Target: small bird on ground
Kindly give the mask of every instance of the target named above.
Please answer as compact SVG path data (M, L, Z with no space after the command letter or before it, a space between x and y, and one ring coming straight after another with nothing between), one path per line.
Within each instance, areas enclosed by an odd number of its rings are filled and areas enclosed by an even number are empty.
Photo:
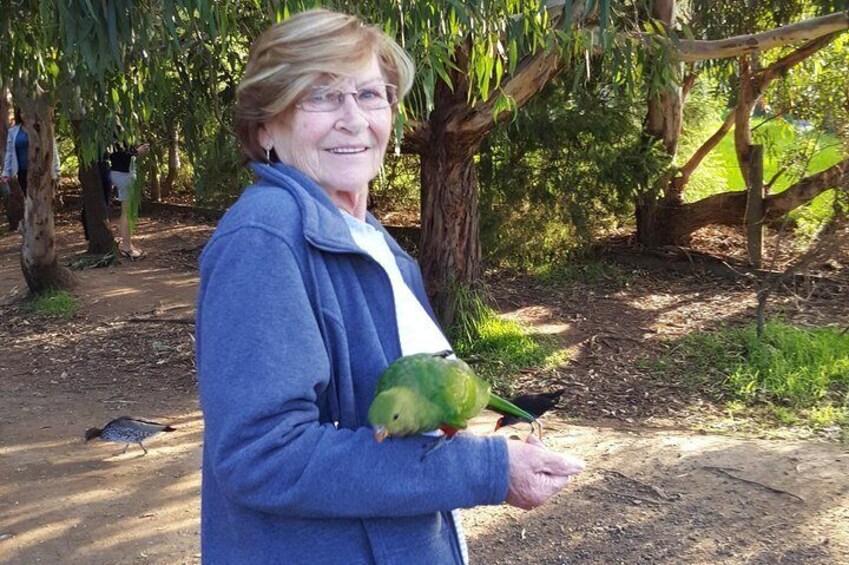
M102 428L91 427L85 431L85 441L87 442L95 438L105 441L126 444L123 450L115 455L124 453L131 443L137 443L147 455L147 450L141 442L161 432L171 432L177 429L172 426L150 421L136 419L126 416L121 416L109 422Z
M566 389L562 388L557 390L545 393L536 393L520 395L510 399L510 402L538 418L555 406ZM513 425L527 420L525 420L508 415L504 415L498 419L495 426L495 431L505 426Z

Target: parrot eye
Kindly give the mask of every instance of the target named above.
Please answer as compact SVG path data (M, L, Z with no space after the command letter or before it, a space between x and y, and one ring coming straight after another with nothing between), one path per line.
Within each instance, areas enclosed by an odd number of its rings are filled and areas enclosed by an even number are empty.
M397 413L393 415L393 420L398 420L399 416L399 414Z

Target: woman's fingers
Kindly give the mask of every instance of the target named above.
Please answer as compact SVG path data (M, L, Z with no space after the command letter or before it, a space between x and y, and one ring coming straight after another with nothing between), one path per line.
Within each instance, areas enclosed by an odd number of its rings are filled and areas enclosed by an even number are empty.
M579 459L554 452L544 447L538 439L530 437L524 442L508 441L508 452L510 468L510 483L507 500L509 504L525 509L531 509L543 503L567 485L571 477L584 469L584 463Z

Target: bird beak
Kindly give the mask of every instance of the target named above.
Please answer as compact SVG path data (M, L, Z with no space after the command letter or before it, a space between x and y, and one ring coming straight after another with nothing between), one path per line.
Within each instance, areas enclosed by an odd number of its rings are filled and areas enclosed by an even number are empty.
M386 428L382 426L378 426L374 428L374 436L377 442L379 443L386 439L390 434Z

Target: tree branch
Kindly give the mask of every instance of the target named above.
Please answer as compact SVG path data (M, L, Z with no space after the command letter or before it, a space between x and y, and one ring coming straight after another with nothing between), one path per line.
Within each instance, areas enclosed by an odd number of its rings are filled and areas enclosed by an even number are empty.
M721 59L734 57L748 53L765 50L799 41L809 41L831 33L849 30L849 11L844 11L799 22L763 32L717 40L678 40L678 59L683 62L691 62L710 59Z
M780 58L748 80L754 81L746 87L750 89L750 96L741 91L738 104L753 106L770 83L791 67L803 61L819 50L824 48L839 36L841 32L833 32L810 41L788 54ZM718 130L700 147L680 170L678 175L672 182L673 191L680 194L683 190L695 170L703 160L718 144L736 122L738 110L742 113L751 112L751 108L747 109L738 107L728 115ZM746 78L750 76L743 67L742 77Z
M674 213L679 220L675 226L676 231L670 239L677 241L707 225L718 225L739 226L743 224L747 195L746 191L730 191L712 195L698 201L675 207ZM764 198L764 221L773 221L779 219L792 210L807 203L823 192L832 188L849 185L849 157L838 164L803 179L779 193Z
M546 52L541 50L518 66L514 74L502 84L500 90L493 92L487 101L472 108L470 112L461 116L455 122L452 129L462 130L466 134L471 134L481 137L500 123L512 117L512 113L505 111L496 116L494 112L496 103L501 95L511 98L516 107L520 108L543 89L564 67L562 54L557 50Z
M849 157L829 168L804 178L782 192L766 197L764 202L766 219L773 220L781 217L792 210L809 202L826 190L844 185L849 183Z
M695 171L707 155L715 148L728 132L734 124L735 120L735 112L730 111L718 130L699 147L685 164L679 169L679 174L673 181L673 188L675 192L680 193L686 185L694 171Z

